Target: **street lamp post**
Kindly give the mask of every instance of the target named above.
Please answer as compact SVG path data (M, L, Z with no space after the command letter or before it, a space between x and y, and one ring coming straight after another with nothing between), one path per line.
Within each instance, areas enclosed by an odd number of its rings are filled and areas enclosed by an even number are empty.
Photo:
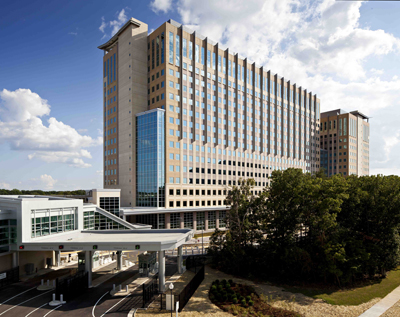
M169 288L171 292L171 317L174 315L172 315L173 313L173 304L172 291L174 287L173 283L170 283L169 286Z
M203 237L204 227L202 230L202 255L204 255L204 244Z

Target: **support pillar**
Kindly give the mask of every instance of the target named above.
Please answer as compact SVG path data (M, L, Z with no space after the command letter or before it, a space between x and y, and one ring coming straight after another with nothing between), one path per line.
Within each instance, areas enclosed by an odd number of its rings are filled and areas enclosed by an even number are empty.
M159 292L162 293L165 291L165 251L158 251L159 263Z
M92 251L85 251L85 272L89 273L88 274L88 287L91 288L92 286Z
M56 262L56 266L59 267L60 267L61 263L61 251L57 250L59 251L55 251Z
M183 247L182 245L178 247L178 255L177 259L178 271L179 274L183 274Z
M19 264L19 257L18 252L13 252L12 255L12 268L16 268Z
M117 260L117 269L118 271L122 270L122 251L118 251L116 252Z

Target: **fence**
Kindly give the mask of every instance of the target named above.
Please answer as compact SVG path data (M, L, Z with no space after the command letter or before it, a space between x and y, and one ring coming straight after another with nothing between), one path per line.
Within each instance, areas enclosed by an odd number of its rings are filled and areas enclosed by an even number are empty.
M200 255L198 256L190 256L186 258L186 268L189 270L193 270L194 268L194 272L197 273L197 269L203 267L205 263L206 258L204 256L200 256Z
M148 283L144 283L142 287L143 289L143 301L142 308L145 308L146 305L152 301L154 297L158 294L158 275L157 273Z
M11 284L19 281L19 266L18 266L14 268L6 271L0 272L0 288L7 286Z
M176 302L179 301L179 310L177 311L181 312L194 293L197 289L204 279L205 275L205 266L203 265L197 272L193 278L180 293L179 295L175 295L174 297L174 301L175 303L174 307L176 307ZM161 297L161 310L166 308L166 304L165 302L166 298L166 294L162 294Z
M62 293L65 300L69 300L84 293L88 287L88 273L81 271L74 275L65 278L60 280L57 277L56 284L56 296L59 297Z

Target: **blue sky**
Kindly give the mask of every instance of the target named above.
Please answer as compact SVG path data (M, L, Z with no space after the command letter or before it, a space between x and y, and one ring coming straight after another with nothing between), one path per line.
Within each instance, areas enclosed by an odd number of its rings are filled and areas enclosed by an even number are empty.
M311 2L295 1L232 1L157 0L153 1L4 1L0 15L0 36L3 46L0 56L0 131L0 188L83 189L102 187L102 148L101 144L102 118L102 52L96 47L109 39L113 30L112 24L120 25L132 16L148 24L150 30L156 28L170 18L177 20L222 43L250 59L311 90L321 98L322 111L341 107L347 110L359 110L375 118L371 120L371 173L399 174L398 160L400 156L400 132L396 118L400 118L399 105L399 49L400 27L397 21L400 11L400 2L388 2L348 3L329 0ZM64 144L69 137L74 140L73 145ZM53 128L49 128L49 118L53 118ZM99 29L104 21L105 29ZM39 138L31 137L38 132Z

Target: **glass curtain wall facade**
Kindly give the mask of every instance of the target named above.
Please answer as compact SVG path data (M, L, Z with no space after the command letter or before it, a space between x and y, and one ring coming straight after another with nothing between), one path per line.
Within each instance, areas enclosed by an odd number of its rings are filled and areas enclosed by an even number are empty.
M120 202L119 197L100 197L100 208L101 208L117 216L119 216L119 214Z
M84 212L84 230L129 230L131 229L97 212L91 211L89 212Z
M136 186L137 196L137 200L136 205L142 207L165 207L165 111L161 109L156 109L137 114L136 119L136 158L137 180Z
M58 209L32 210L31 215L32 228L31 229L31 237L37 237L69 231L76 230L77 228L77 208L62 208Z
M17 242L17 234L16 219L6 219L4 220L0 220L0 253L9 252L9 244L16 244Z

